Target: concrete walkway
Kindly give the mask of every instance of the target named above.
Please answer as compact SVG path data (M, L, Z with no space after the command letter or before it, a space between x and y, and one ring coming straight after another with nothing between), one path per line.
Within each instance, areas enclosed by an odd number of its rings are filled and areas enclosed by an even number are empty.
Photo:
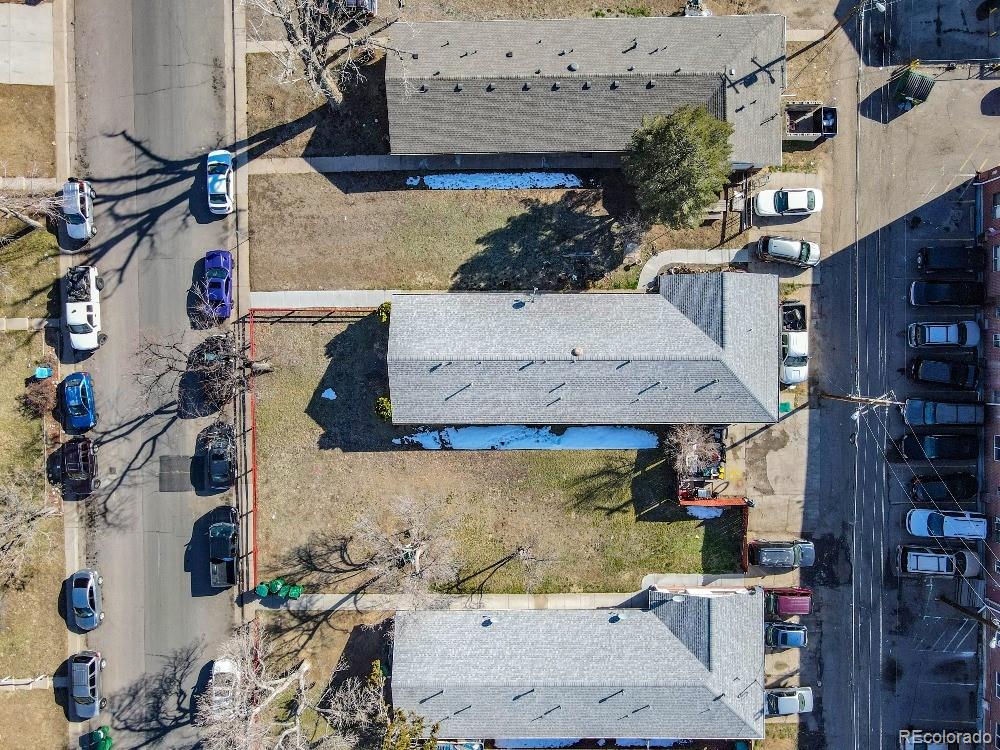
M370 155L288 158L260 158L250 161L248 165L249 174L288 174L404 171L479 170L596 169L614 169L620 166L619 154L600 153L596 154L520 154L446 155Z
M59 319L27 318L0 318L0 333L31 330L36 331L41 330L47 326L58 326L60 322Z
M64 181L56 178L16 177L0 177L0 190L10 191L27 192L55 193L61 191Z
M674 249L661 252L654 255L644 265L640 273L637 288L642 289L648 287L649 283L653 281L662 267L668 264L707 265L727 265L735 262L740 263L747 263L751 260L748 248L716 248L714 249Z
M250 307L257 309L277 309L346 308L372 309L389 300L395 290L323 290L319 291L282 291L250 292Z
M53 86L54 82L53 27L53 6L49 3L31 5L0 3L0 84L23 84Z
M814 29L787 29L786 34L786 42L810 42L817 41L823 37L826 31Z
M473 595L442 595L429 604L426 600L421 601L420 608L475 610L594 609L637 608L646 606L647 598L645 591L624 593L511 595L497 594ZM414 609L414 599L406 595L379 594L330 593L304 595L300 599L283 603L283 607L291 611L314 612L353 611L390 611Z

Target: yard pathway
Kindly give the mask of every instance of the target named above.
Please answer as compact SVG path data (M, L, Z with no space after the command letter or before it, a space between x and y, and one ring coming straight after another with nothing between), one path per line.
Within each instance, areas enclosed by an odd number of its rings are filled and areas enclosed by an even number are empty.
M592 154L568 153L562 154L403 155L390 154L291 158L258 158L247 163L249 174L286 174L406 171L475 170L604 169L617 169L620 165L619 154L604 153Z
M22 318L0 318L0 333L31 330L36 331L41 330L47 326L59 326L60 319L30 318Z
M751 261L748 248L715 248L713 249L675 249L659 252L646 261L640 273L637 288L642 289L647 287L656 277L660 269L668 264L713 265L724 265L736 262L745 263Z

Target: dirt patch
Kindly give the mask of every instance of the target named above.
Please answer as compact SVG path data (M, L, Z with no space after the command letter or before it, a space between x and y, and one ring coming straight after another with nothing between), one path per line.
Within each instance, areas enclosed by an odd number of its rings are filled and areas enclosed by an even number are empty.
M335 112L301 80L282 84L276 78L281 72L281 66L273 56L267 53L247 55L249 157L291 157L321 155L330 156L388 153L388 117L386 113L384 78L384 60L365 67L366 80L345 90L343 102Z
M59 251L56 237L48 231L25 228L16 240L0 248L0 317L58 317L60 313L57 300ZM7 233L10 223L19 228L20 222L0 222L0 235Z
M65 714L64 709L57 703L52 690L33 690L22 692L5 694L0 702L0 726L16 728L17 742L20 746L28 748L66 748L67 736Z
M286 574L327 590L349 590L360 581L337 560L339 545L350 533L361 507L387 518L395 498L403 496L439 504L442 512L458 517L456 537L462 556L464 590L519 593L527 588L523 568L490 569L515 546L526 542L552 559L534 591L632 591L646 572L719 572L736 570L740 520L737 514L707 523L693 519L668 498L676 497L672 476L660 451L426 451L396 447L390 439L408 432L377 421L372 408L376 396L386 393L386 328L371 317L314 325L288 323L257 326L257 351L273 360L278 372L263 387L257 410L260 514L257 533L261 575ZM300 562L322 546L328 551L321 564L301 567ZM335 401L321 396L329 388L337 395Z
M55 175L54 88L47 86L0 84L0 112L4 113L0 120L0 175L51 177Z

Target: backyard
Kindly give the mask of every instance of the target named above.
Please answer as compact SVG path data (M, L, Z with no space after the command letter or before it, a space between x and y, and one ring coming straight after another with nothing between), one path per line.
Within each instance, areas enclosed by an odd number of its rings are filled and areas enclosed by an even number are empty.
M261 382L256 412L259 483L258 553L261 577L283 573L328 591L350 590L364 582L338 562L338 549L351 532L362 508L382 518L392 517L394 502L401 497L432 503L437 512L456 520L453 540L460 550L463 590L491 592L634 591L646 572L729 572L737 569L741 518L732 511L713 521L694 520L674 502L674 481L661 451L428 451L395 446L391 440L414 431L394 428L374 417L374 398L386 393L385 350L388 330L372 316L331 319L321 323L256 323L257 354L271 359L277 371L272 380ZM530 584L522 567L495 565L517 547L528 545L549 560Z
M2 675L24 678L54 674L66 656L66 626L59 613L59 601L64 575L62 518L57 516L44 522L42 533L30 557L23 584L5 592L0 618L0 671ZM23 391L25 378L43 354L42 333L9 333L0 335L0 401L0 476L8 477L16 473L26 482L36 482L42 492L42 439L40 422L22 414L17 397ZM18 741L26 747L58 747L65 742L64 710L54 701L52 690L33 690L6 695L0 703L0 726L19 726Z

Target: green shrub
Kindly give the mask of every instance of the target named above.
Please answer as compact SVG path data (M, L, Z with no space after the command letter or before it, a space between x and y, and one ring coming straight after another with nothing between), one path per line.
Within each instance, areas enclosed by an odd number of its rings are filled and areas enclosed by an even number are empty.
M377 417L386 422L390 422L392 418L392 409L391 400L385 396L380 396L375 401L374 409Z
M388 324L390 320L391 310L391 302L388 301L384 302L376 308L376 315L381 323Z
M623 15L637 17L647 17L651 15L650 7L642 6L634 6L636 7L626 6L619 9L619 12Z

